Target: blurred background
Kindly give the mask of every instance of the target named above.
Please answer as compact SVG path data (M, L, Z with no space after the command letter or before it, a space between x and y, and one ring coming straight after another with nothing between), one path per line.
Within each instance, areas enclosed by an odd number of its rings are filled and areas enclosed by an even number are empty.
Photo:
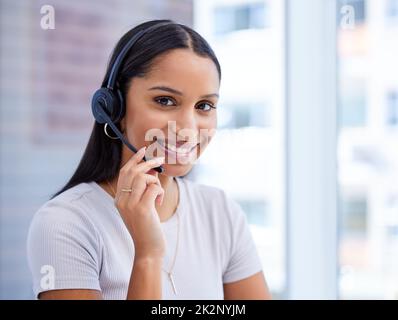
M290 193L289 167L291 143L287 134L293 121L289 121L288 94L290 41L302 41L289 34L289 17L295 14L291 6L295 0L136 0L24 1L0 0L0 7L0 237L0 299L32 299L31 281L26 259L26 235L33 214L56 191L67 182L81 158L94 122L90 107L91 95L100 85L110 53L117 40L129 29L145 20L169 18L192 27L208 40L219 59L223 72L218 109L218 133L198 163L188 175L188 179L222 188L240 203L246 214L263 264L265 276L275 299L301 298L300 294L291 294L296 264L289 258L301 255L289 242L289 232L297 227L294 223L289 225ZM315 282L312 298L367 299L398 299L398 16L398 0L316 0L320 8L325 2L335 10L328 11L336 26L325 38L335 44L333 69L336 82L335 97L335 143L328 146L334 152L337 169L333 177L336 188L330 196L337 202L330 215L336 221L335 236L327 254L336 258L328 294L316 296ZM47 5L54 9L54 28L43 29L42 19L46 12ZM300 5L311 17L314 0L302 0ZM304 215L301 222L311 229L313 221ZM322 255L315 254L309 259L322 259ZM303 113L302 117L311 119L311 114ZM312 292L310 283L305 290Z

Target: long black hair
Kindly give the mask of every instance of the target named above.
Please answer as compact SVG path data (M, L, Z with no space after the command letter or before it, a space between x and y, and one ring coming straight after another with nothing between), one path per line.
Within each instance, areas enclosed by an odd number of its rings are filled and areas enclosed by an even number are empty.
M125 58L118 75L118 84L125 101L129 84L133 77L143 77L150 71L154 58L171 50L181 48L188 48L200 56L210 58L214 62L221 81L221 68L219 62L210 46L202 36L192 29L187 26L176 23L171 20L151 20L138 25L123 35L116 45L111 55L102 85L105 85L108 79L111 68L116 58L121 50L132 37L140 31L159 23L170 22L152 32L146 33L133 47ZM65 186L50 197L52 199L63 192L81 183L94 181L98 183L107 180L111 180L116 177L120 169L122 153L122 143L119 139L115 140L109 138L104 134L103 126L95 121L87 146L75 172ZM120 122L116 124L120 130ZM110 134L113 134L109 127Z

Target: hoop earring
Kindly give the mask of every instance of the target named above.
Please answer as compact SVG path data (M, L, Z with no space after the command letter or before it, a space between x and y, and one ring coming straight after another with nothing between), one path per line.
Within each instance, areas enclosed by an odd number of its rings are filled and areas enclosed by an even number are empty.
M107 136L111 139L119 139L119 137L114 137L108 134L107 129L108 123L105 123L104 127L104 131L106 135Z

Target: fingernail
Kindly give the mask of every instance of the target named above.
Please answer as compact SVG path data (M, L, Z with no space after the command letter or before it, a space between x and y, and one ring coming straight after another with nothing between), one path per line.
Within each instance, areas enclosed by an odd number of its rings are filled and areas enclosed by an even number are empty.
M162 205L163 201L164 200L163 195L159 195L158 198L158 204L161 205Z
M163 201L162 200L161 196L159 194L156 199L157 203L160 205L161 205Z
M156 163L163 163L165 159L165 157L158 157L154 159Z
M137 153L142 154L144 151L145 153L146 147L145 145L144 147L143 147L140 149L139 150Z

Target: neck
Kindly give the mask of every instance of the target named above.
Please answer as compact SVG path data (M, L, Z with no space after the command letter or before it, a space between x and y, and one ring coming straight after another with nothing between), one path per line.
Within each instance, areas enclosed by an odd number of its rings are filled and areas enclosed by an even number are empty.
M161 222L169 219L174 213L177 207L179 200L179 192L178 188L177 183L174 178L175 177L168 176L161 174L157 174L161 185L165 192L163 201L162 205L155 204L157 212L158 212Z

